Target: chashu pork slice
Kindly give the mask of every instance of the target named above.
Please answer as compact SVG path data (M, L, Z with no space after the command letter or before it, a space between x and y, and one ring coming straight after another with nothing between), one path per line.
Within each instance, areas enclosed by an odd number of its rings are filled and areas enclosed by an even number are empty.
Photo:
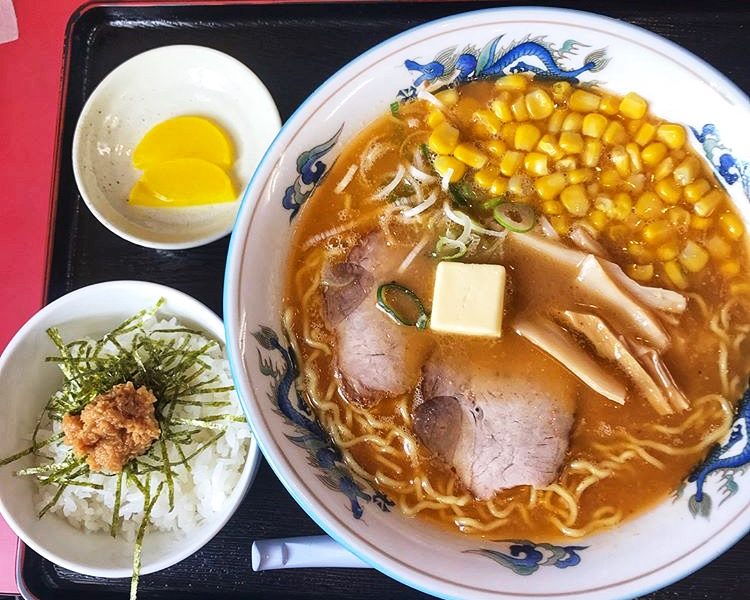
M414 341L411 329L397 324L377 306L377 290L379 286L396 278L396 270L409 249L390 247L381 232L370 232L354 247L345 261L329 266L324 276L323 289L325 320L337 338L335 351L337 370L348 398L363 405L371 405L386 396L395 396L411 391L419 380L421 361L424 355L420 344Z
M451 465L466 487L479 499L488 499L501 490L521 485L543 487L555 481L567 451L574 413L573 389L547 386L544 381L529 379L520 373L499 375L490 369L460 368L452 361L444 360L434 354L425 365L418 399L413 410L414 431L424 445Z

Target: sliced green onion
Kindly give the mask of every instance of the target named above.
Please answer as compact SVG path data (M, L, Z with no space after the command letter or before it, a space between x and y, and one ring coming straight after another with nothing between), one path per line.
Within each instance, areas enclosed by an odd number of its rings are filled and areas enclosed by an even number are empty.
M399 324L407 326L414 326L418 329L426 329L428 322L428 316L423 304L419 298L413 291L406 287L395 282L379 285L377 292L377 306ZM413 320L408 319L399 313L397 309L390 304L386 297L387 292L397 292L410 301L417 310L418 314L417 318Z
M493 211L493 215L496 221L502 226L510 231L519 233L529 231L534 227L536 220L536 214L532 206L522 203L501 202Z
M460 258L466 254L467 250L466 244L458 240L442 236L438 240L433 257L442 260L454 260ZM447 254L446 251L452 251L452 254Z
M390 104L390 109L391 113L393 116L397 116L399 111L399 103L395 101Z
M503 195L497 197L491 198L486 201L482 204L482 208L486 210L492 210L500 204L507 201L507 197Z
M474 203L477 199L476 193L467 182L459 182L455 183L449 184L448 188L455 202L460 205L465 206Z

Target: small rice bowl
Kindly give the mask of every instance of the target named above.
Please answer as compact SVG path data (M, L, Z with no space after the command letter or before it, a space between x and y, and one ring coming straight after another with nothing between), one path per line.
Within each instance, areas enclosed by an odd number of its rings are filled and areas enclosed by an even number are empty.
M172 417L187 420L193 420L220 415L226 417L213 426L203 428L192 436L191 442L181 445L185 457L197 452L189 461L190 469L181 463L171 469L175 503L171 511L166 487L151 509L147 531L177 532L186 535L201 525L222 509L240 480L250 445L251 436L235 391L190 395L191 404L177 404ZM48 512L56 514L78 529L91 532L109 531L115 506L118 477L100 473L91 473L86 476L87 483L102 485L102 489L68 485ZM136 484L123 477L119 512L121 519L117 536L134 543L144 513L144 496ZM165 319L157 317L146 317L137 333L147 333L151 339L186 343L186 350L197 350L211 342L209 338L195 333L156 331L182 327L175 318ZM207 367L202 379L217 378L213 387L232 386L231 372L222 347L215 343L201 358ZM59 441L37 451L37 465L63 462L71 448ZM52 502L57 492L57 485L39 485L35 500L39 513ZM45 412L37 437L43 440L62 432L61 422L49 420ZM150 474L150 490L153 495L161 484L166 485L166 475L157 469ZM126 333L117 337L118 342L128 350L136 333ZM109 340L101 350L101 356L117 354L118 348ZM182 462L174 443L167 442L171 462ZM198 452L221 428L225 435ZM88 339L89 344L95 344L96 340Z

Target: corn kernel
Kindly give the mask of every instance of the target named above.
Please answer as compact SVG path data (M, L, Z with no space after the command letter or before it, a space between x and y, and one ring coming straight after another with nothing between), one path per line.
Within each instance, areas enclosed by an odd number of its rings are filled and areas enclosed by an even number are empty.
M547 125L547 129L549 133L556 134L560 132L562 128L564 122L567 115L567 111L558 107L552 114L548 121Z
M679 229L683 231L689 227L690 223L690 213L686 209L676 206L669 209L666 214L669 221Z
M694 203L693 208L695 214L701 217L709 217L723 201L723 194L717 189L711 191Z
M571 95L568 101L568 107L572 110L586 113L596 111L599 107L601 99L599 95L580 89L576 89Z
M581 114L573 112L566 114L566 115L562 123L561 131L576 132L580 131L582 127L583 118Z
M561 173L552 173L552 174L541 177L535 180L534 185L537 192L543 200L553 200L565 187L567 183L565 175Z
M640 194L643 190L645 186L646 180L646 176L642 173L633 173L626 179L625 183L630 192L634 194Z
M486 129L486 131L492 135L496 135L501 131L502 123L498 117L490 110L482 109L483 110L478 110L473 113L473 120Z
M606 95L601 98L600 104L598 110L607 115L613 116L618 113L620 101L617 97L610 95Z
M486 149L494 156L500 158L507 151L507 146L504 141L500 140L491 140L485 144Z
M544 119L550 116L554 109L554 102L544 90L538 88L529 93L525 97L526 108L530 117L535 120Z
M634 211L636 215L644 219L652 219L656 217L660 214L663 207L662 200L654 193L650 191L645 191L638 199L635 205Z
M516 121L525 121L529 119L529 114L526 105L524 97L520 95L511 105L511 109L513 116Z
M486 166L482 169L477 171L474 175L474 182L481 187L488 190L492 185L493 182L499 173L499 169L494 166Z
M647 247L642 243L634 240L628 241L627 248L628 252L633 259L638 264L646 264L654 262L655 257L652 250Z
M625 128L629 136L634 136L643 124L643 119L626 119L625 122Z
M655 246L660 245L674 237L675 229L669 221L665 220L658 220L645 225L641 233L643 240L648 243Z
M621 177L626 178L631 174L630 159L624 147L620 146L615 146L610 152L610 158L615 168Z
M563 131L560 135L559 144L560 148L567 154L577 154L582 152L584 148L584 142L582 136L578 133L570 131Z
M547 215L558 215L563 214L564 208L561 202L556 200L550 200L542 202L542 212Z
M537 146L537 149L554 159L561 158L564 154L564 153L555 140L553 136L549 134L545 134L540 140Z
M527 89L529 82L529 78L522 74L518 73L503 76L495 81L495 87L501 90L520 91L524 91Z
M508 179L503 177L497 177L492 183L490 189L490 193L494 196L500 196L504 194L508 191Z
M607 226L608 219L605 213L598 209L594 209L589 213L588 217L588 221L593 225L596 230L601 231Z
M665 273L671 282L679 289L686 289L688 286L688 281L680 265L677 261L674 260L664 263L664 269Z
M459 101L459 96L458 92L455 88L451 88L435 93L435 97L446 106L450 107L455 105Z
M691 156L688 156L675 168L673 174L675 181L684 187L692 183L700 171L700 165L695 157Z
M569 213L575 216L581 217L586 215L590 207L590 201L587 196L586 191L582 184L567 186L560 194L560 199L563 205Z
M709 253L699 244L692 240L688 240L684 247L680 253L678 259L681 265L689 272L696 273L702 270L708 262L709 258Z
M574 170L577 168L577 162L575 156L568 156L555 161L555 170L563 172L566 172Z
M607 229L607 234L610 239L615 242L621 244L626 241L630 237L631 233L631 229L626 224L622 223L615 223L610 225Z
M524 159L524 169L530 174L538 176L546 175L549 173L548 164L548 156L545 154L537 152L529 152Z
M713 224L713 220L710 218L706 218L693 214L692 216L691 214L690 227L696 230L703 231L708 230Z
M637 144L632 142L625 145L625 149L630 159L630 161L633 172L637 173L643 170L643 164L639 148Z
M674 170L674 159L670 156L668 156L656 166L653 172L653 178L655 181L659 181L668 177Z
M670 241L663 244L656 249L656 255L659 260L664 261L668 261L673 260L678 257L680 253L680 249L679 244L675 241Z
M732 249L731 244L719 235L715 234L706 241L705 244L706 248L711 256L716 259L728 259L731 255Z
M741 270L740 262L736 259L731 259L722 262L719 266L719 270L725 277L730 278L735 276L739 274Z
M428 126L433 129L446 120L446 118L443 112L439 110L431 110L428 114L426 120Z
M567 172L568 177L568 181L572 184L587 183L593 180L594 175L594 171L589 168L577 168Z
M530 151L534 149L541 136L541 133L537 127L530 123L522 123L516 128L514 139L514 145L516 149L527 151Z
M644 147L653 141L656 134L656 126L653 124L648 122L644 122L640 127L634 136L634 140L639 146Z
M515 133L519 125L518 123L513 122L507 123L501 126L500 135L504 142L510 146L513 146L515 142Z
M428 140L428 147L434 152L438 154L448 154L452 152L458 144L459 134L459 130L446 122L442 122L432 132Z
M630 216L632 208L632 200L629 194L622 192L615 195L613 202L613 206L610 215L614 219L623 221Z
M528 180L527 176L519 172L508 179L508 192L513 195L522 198L528 195L529 189L527 184Z
M663 200L665 202L669 204L676 204L680 199L682 195L682 189L673 179L665 178L656 183L654 188L656 192ZM699 215L703 217L708 215Z
M627 133L622 125L619 121L613 120L609 122L609 123L605 131L602 136L602 140L609 145L613 145L624 144L627 140Z
M653 167L660 163L664 159L667 154L668 149L667 149L666 145L660 142L654 142L644 147L641 153L641 156L644 164Z
M598 165L600 158L603 146L601 141L595 139L591 139L586 141L582 159L583 164L588 167L594 167Z
M488 159L487 155L480 151L474 144L468 143L461 143L454 149L453 154L458 160L471 167L477 169L481 169L487 163Z
M610 189L619 187L623 182L623 181L617 170L613 169L604 169L600 174L599 183L605 188Z
M744 225L738 216L730 212L725 212L719 218L719 223L722 230L729 239L736 241L740 240L744 234Z
M698 179L691 183L685 186L684 194L687 201L693 203L706 194L711 188L709 182L704 179Z
M656 132L656 137L671 149L675 150L683 147L686 141L686 134L684 128L678 124L666 123L658 126Z
M572 92L573 88L569 82L565 81L556 81L552 86L552 91L553 97L556 102L561 102L565 101L569 97Z
M563 235L567 235L570 229L571 224L568 215L562 214L560 215L554 215L550 216L550 222L553 227L558 234Z
M490 109L496 116L499 120L505 123L513 121L513 114L509 102L499 99L495 99L490 104Z
M508 177L513 176L523 163L524 154L520 152L509 150L503 156L500 163L500 171L504 176Z
M589 113L582 119L582 131L583 135L594 138L600 138L603 134L608 124L607 118L603 115L596 113Z
M448 180L452 183L459 181L465 173L466 169L466 165L452 156L447 156L442 155L435 157L433 162L433 166L436 172L443 178L450 170L452 172Z
M624 96L619 106L619 110L620 114L629 119L640 119L644 117L648 108L647 102L640 96L634 92L630 92Z
M653 264L646 264L642 265L634 264L630 264L626 266L626 273L633 279L640 282L645 282L649 281L653 278L654 272Z

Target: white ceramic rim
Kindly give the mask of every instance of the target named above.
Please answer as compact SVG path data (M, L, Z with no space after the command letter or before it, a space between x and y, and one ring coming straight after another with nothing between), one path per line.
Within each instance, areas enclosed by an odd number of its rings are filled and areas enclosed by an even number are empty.
M336 83L354 78L372 64L374 55L382 55L398 40L428 28L440 33L449 31L448 26L483 15L495 15L498 20L535 23L559 23L555 16L574 18L577 26L586 26L639 43L702 75L702 79L716 82L715 89L731 103L750 112L750 100L744 92L719 71L679 45L643 28L609 17L579 10L544 7L509 7L467 11L432 21L396 35L373 47L345 65L316 89L297 109L284 125L264 156L244 193L229 246L224 289L224 310L228 357L242 404L262 452L279 479L302 509L329 535L363 561L390 577L421 592L447 599L463 600L468 597L485 599L550 597L560 600L576 600L580 598L630 598L646 594L674 583L707 564L739 541L750 529L750 504L746 505L728 524L702 544L665 565L650 569L640 576L582 592L553 594L488 593L474 588L467 595L467 589L444 580L439 580L393 558L338 521L296 473L269 433L257 425L264 420L252 383L234 375L242 372L239 341L239 335L244 333L245 324L240 322L241 291L238 273L246 239L255 214L257 197L249 197L255 186L264 185L276 167L280 148L286 148L305 118L304 111Z
M156 297L179 298L186 303L194 305L197 311L202 313L201 320L212 321L216 331L220 331L224 328L221 319L209 308L201 302L179 290L151 282L134 280L118 280L94 284L75 290L46 305L26 322L20 330L16 333L0 356L0 373L19 342L36 329L39 322L63 305L73 303L85 304L86 298L92 290L129 286L147 287L152 290ZM144 565L140 574L145 575L165 569L178 563L196 552L211 540L224 526L233 515L252 485L259 466L261 455L254 433L250 439L247 458L238 485L244 486L244 491L238 495L223 517L213 523L212 527L199 537L186 536L179 552ZM133 571L126 569L93 569L50 552L46 548L27 538L24 531L8 511L0 497L0 514L16 535L25 544L46 559L68 570L96 577L111 578L131 577ZM218 340L225 344L225 340Z
M98 84L86 101L77 121L73 137L72 150L70 158L78 191L85 204L98 221L114 234L136 245L157 249L176 250L187 249L202 246L222 238L232 232L236 216L224 230L203 237L182 242L159 242L142 238L118 227L106 218L91 200L86 193L78 157L81 155L80 148L82 141L82 125L88 118L104 89L117 75L118 70L131 61L147 55L183 48L211 54L227 62L239 67L253 86L257 87L260 96L265 96L270 106L275 111L259 115L263 118L274 119L280 127L281 121L275 101L263 82L252 70L239 60L223 52L206 46L186 44L175 44L152 49L133 56L116 67ZM256 171L260 164L256 165Z

